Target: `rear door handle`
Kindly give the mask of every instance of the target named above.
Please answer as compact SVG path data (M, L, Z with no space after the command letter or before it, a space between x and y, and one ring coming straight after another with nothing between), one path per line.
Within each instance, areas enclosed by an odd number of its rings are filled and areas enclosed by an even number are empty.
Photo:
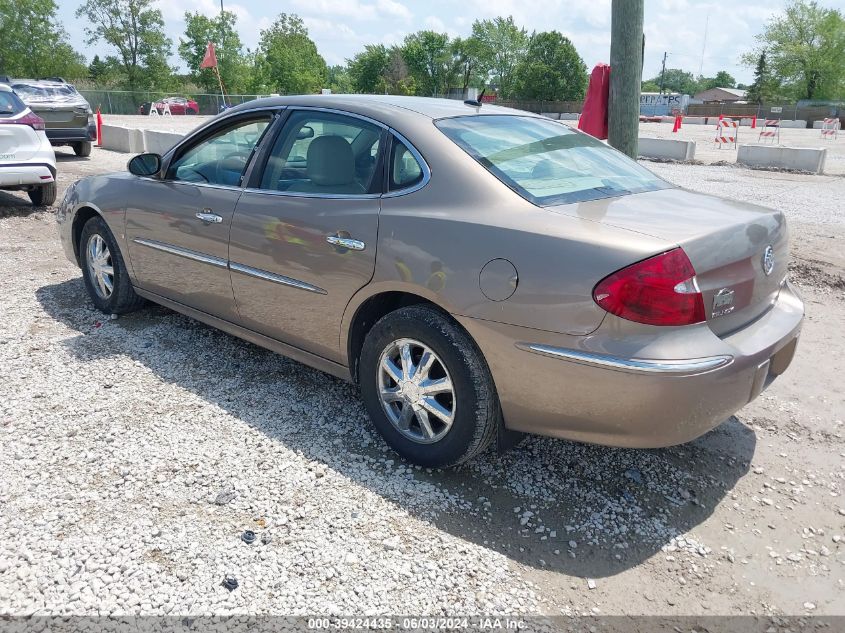
M204 209L203 212L196 212L195 217L205 223L210 223L208 224L217 223L222 223L223 217L214 213L209 209Z
M342 237L336 234L326 236L326 241L330 244L339 248L358 251L363 251L367 245L362 241L347 237Z

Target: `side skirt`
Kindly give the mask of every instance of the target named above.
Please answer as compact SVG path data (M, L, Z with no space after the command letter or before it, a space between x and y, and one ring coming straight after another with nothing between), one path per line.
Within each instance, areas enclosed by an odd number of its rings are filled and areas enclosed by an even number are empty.
M134 289L137 294L153 302L164 306L239 338L344 380L352 383L351 373L347 367L293 346L284 343L233 323L198 310L148 291L135 287Z

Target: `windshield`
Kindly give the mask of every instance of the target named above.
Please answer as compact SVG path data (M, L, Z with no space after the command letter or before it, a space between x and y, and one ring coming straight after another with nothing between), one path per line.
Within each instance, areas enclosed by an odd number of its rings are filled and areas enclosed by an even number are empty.
M513 115L480 115L442 119L436 122L439 129L509 187L534 204L543 205L563 204L667 188L672 186L627 157L594 138L551 120Z
M75 100L80 98L74 87L66 84L48 85L38 85L18 83L12 86L13 90L24 99L45 101L52 100Z

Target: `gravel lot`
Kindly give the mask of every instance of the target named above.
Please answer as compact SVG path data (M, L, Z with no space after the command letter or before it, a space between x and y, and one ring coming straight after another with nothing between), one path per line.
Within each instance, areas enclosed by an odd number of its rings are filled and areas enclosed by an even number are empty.
M25 195L0 192L0 470L0 614L461 614L845 614L845 427L845 296L842 207L845 179L760 172L731 167L648 164L656 173L685 187L782 207L792 222L795 279L802 285L809 313L794 364L765 394L705 437L682 447L643 451L604 448L533 437L502 457L491 453L455 471L440 472L410 467L389 452L371 428L354 387L156 306L113 321L91 308L77 269L65 260L58 243L52 209L32 210ZM59 149L60 191L83 175L121 169L129 156L96 149L90 159L78 159ZM220 584L227 574L236 577L240 586L230 592ZM240 538L246 529L258 535L251 546Z

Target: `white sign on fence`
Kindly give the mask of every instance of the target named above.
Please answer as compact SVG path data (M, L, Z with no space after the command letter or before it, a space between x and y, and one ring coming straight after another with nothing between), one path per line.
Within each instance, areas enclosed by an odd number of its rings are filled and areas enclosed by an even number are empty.
M783 109L781 106L772 106L771 109L771 113L782 113Z

